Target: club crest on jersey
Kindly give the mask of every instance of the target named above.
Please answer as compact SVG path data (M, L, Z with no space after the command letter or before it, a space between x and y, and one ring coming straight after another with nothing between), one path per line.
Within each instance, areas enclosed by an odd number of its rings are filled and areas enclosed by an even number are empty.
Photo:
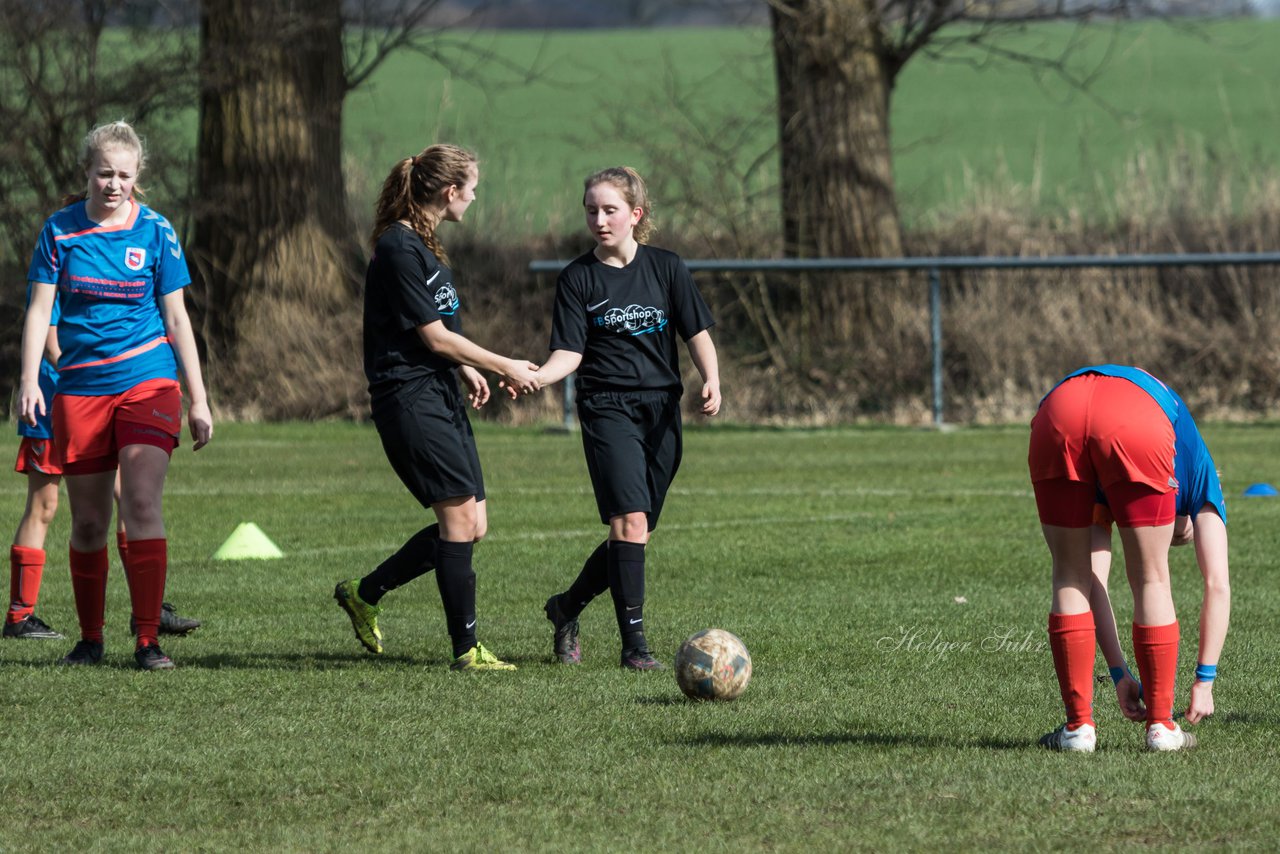
M457 292L449 282L438 289L434 295L437 310L440 315L452 315L456 313L460 305Z
M146 251L144 248L132 247L127 247L125 251L125 257L124 262L126 267L131 270L136 271L143 269L146 259Z

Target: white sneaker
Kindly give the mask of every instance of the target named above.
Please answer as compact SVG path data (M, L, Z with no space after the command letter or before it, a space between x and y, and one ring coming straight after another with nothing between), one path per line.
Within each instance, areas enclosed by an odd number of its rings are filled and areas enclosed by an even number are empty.
M1094 752L1096 745L1096 731L1094 725L1084 724L1079 726L1075 729L1068 731L1065 724L1057 729L1041 737L1039 743L1046 748L1057 751L1090 753Z
M1195 735L1184 731L1175 723L1171 729L1161 724L1154 724L1146 730L1146 747L1148 751L1163 752L1185 750L1190 749L1196 746L1197 740Z

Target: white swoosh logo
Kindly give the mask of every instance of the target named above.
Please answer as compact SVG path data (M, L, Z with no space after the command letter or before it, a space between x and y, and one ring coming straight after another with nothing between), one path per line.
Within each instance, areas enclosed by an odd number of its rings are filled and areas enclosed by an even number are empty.
M605 305L609 302L609 299L606 299L594 305L588 305L587 308L588 311L593 311Z
M476 620L474 620L466 624L465 628L469 630L469 629L473 628L476 624Z
M642 618L640 619L633 619L629 620L629 624L634 625L642 622Z
M437 269L436 273L431 276L426 282L429 286L439 275L441 271Z

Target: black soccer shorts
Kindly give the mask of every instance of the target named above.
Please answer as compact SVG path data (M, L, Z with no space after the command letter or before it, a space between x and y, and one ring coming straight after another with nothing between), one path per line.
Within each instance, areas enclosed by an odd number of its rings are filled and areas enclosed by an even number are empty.
M646 512L650 532L656 528L667 494L682 459L682 428L679 393L673 391L617 391L597 392L578 399L578 413L586 460L602 523L607 524L613 517L633 512Z

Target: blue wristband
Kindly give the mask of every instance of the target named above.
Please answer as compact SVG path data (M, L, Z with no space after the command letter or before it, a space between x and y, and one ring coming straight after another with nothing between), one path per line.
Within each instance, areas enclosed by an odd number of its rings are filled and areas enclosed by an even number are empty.
M1216 665L1208 665L1200 663L1195 667L1195 677L1196 681L1203 682L1212 683L1216 676Z
M1127 666L1109 667L1109 673L1114 685L1118 684L1127 672Z

